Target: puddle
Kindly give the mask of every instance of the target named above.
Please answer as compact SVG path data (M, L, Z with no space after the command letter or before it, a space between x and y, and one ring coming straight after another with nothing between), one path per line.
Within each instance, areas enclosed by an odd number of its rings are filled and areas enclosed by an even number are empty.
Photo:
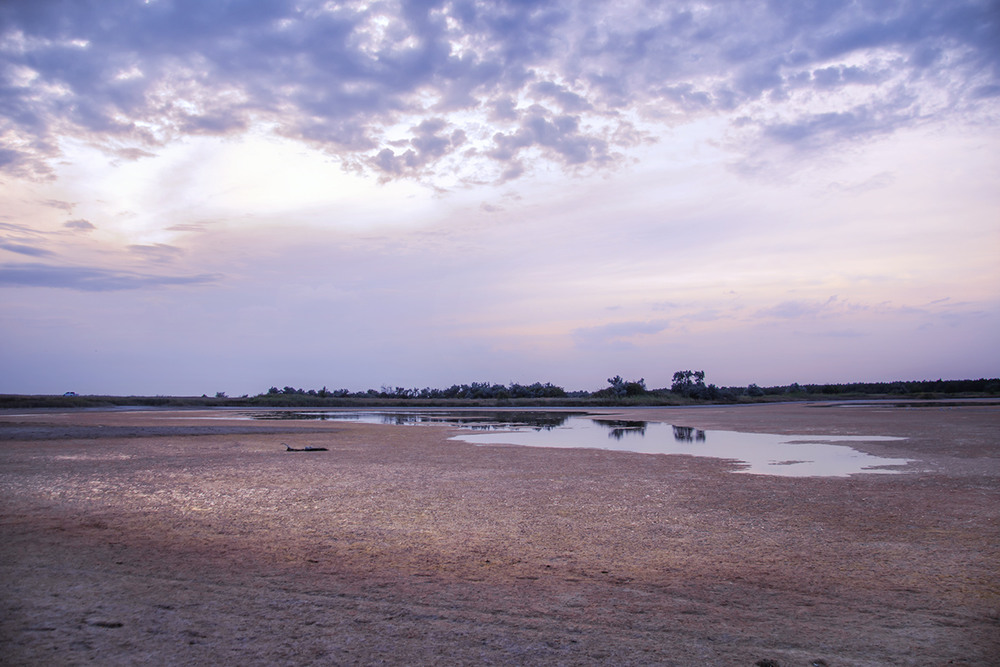
M877 457L857 450L843 443L893 441L901 438L882 436L788 435L698 429L680 425L589 416L580 412L494 412L452 411L429 412L377 411L275 411L251 415L256 419L309 419L395 425L443 424L457 426L468 432L457 435L451 439L479 445L505 445L568 448L594 448L650 454L680 454L732 460L740 466L734 472L786 476L845 476L864 473L896 474L902 471L893 468L912 463L909 459Z

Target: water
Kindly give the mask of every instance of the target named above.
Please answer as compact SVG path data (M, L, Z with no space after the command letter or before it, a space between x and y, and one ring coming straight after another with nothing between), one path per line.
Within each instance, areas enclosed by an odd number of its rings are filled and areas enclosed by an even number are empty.
M478 445L505 445L566 448L595 448L649 454L678 454L730 460L737 464L734 472L783 476L844 476L873 472L891 474L901 472L894 468L912 463L909 459L877 457L855 449L843 443L892 441L902 439L888 436L788 435L698 429L686 426L644 421L588 416L583 413L527 411L521 412L453 411L429 412L380 411L279 411L252 415L258 419L315 419L397 425L446 424L460 427L464 432L451 438Z
M715 430L704 430L655 422L637 422L570 417L563 426L551 430L515 429L502 432L460 434L452 438L482 446L503 444L540 447L597 448L651 454L682 454L731 460L738 464L735 472L784 476L844 476L870 472L893 473L900 471L886 469L885 466L904 466L911 462L907 459L877 457L838 443L887 441L900 439L883 436L786 435Z
M587 414L583 412L510 411L453 410L437 411L378 411L350 410L324 411L296 411L279 410L251 414L255 420L301 420L346 421L371 424L392 425L412 425L441 424L457 426L474 430L490 430L528 427L542 429L550 429L563 426L568 417Z

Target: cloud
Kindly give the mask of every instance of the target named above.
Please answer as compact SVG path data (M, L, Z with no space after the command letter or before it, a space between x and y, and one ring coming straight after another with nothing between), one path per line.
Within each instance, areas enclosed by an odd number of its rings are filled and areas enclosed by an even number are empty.
M573 337L577 344L584 347L609 347L617 349L628 349L633 347L631 340L636 337L656 334L667 329L670 325L669 320L661 320L617 322L591 327L578 328L572 332Z
M191 276L165 276L87 267L56 266L36 263L23 263L19 264L0 264L0 287L49 287L91 292L98 292L130 290L174 286L207 284L219 280L220 276L213 274L203 274Z
M169 231L184 232L203 232L209 229L213 225L217 224L218 221L212 220L199 220L195 221L174 224L165 228Z
M1000 85L985 85L974 88L971 94L974 99L983 99L992 98L1000 96Z
M114 156L123 160L132 162L143 158L154 157L156 154L150 151L134 147L127 147L113 150L112 153Z
M84 231L91 231L97 228L86 219L76 219L65 222L63 226L66 228Z
M168 262L183 254L183 250L175 246L159 243L160 244L142 245L130 245L126 248L131 252L137 254L151 261L160 262Z
M792 320L825 317L835 314L841 314L848 311L866 310L868 306L852 304L834 295L824 301L807 301L803 300L791 301L784 301L768 308L763 308L757 311L753 316L771 319Z
M491 170L497 180L518 178L537 160L551 161L568 169L612 167L616 150L630 146L627 118L674 123L708 114L742 116L761 131L756 138L820 150L905 126L930 115L944 115L994 103L1000 84L996 4L987 0L928 3L920 0L801 3L787 0L621 3L436 0L431 2L325 3L318 0L268 0L263 2L201 3L148 2L2 3L0 12L0 170L34 178L49 176L61 137L69 135L102 147L115 159L138 160L187 135L233 135L260 126L319 147L350 166L368 168L385 179L455 173L472 182ZM766 116L756 105L764 101L786 105Z
M755 315L759 317L785 319L795 319L815 317L823 312L826 304L821 303L798 301L786 301L767 308L759 310Z
M828 189L834 192L855 193L862 193L882 189L891 186L896 180L894 175L890 172L883 171L859 182L851 183L834 182L829 185Z
M59 209L64 211L67 213L72 213L73 209L75 208L75 204L59 200L48 199L40 203L44 204L43 205Z
M794 145L799 148L816 148L843 141L889 133L914 118L915 112L886 105L878 110L868 107L860 107L842 112L830 112L800 115L791 122L780 122L764 126L763 132L764 136L783 144Z
M0 222L0 229L10 231L23 236L30 236L37 237L42 235L43 233L27 225L15 223L6 223Z
M893 303L888 301L879 303L867 303L847 300L834 295L823 301L817 300L791 300L781 302L769 307L757 310L753 315L755 319L796 321L842 319L864 315L871 317L892 317L917 318L926 321L930 318L943 318L953 312L962 312L964 318L968 313L970 307L975 305L971 302L954 303L947 297L917 306Z
M530 89L532 93L541 98L553 101L565 112L578 112L590 110L593 106L583 96L569 90L565 87L550 81L542 81L532 85Z
M7 242L0 242L0 249L15 253L31 256L41 257L54 255L54 253L48 250L27 245Z
M519 129L510 133L495 133L494 138L494 147L488 155L502 162L516 162L523 152L533 147L540 148L553 159L568 165L580 165L586 163L605 163L611 159L608 142L603 139L590 135L580 129L580 117L571 115L551 115L542 107L534 106L522 117Z
M438 118L423 120L419 125L410 128L414 136L404 143L408 146L406 151L397 155L393 149L386 148L379 152L369 163L386 176L419 175L424 167L463 145L467 139L464 131L457 129L449 129L445 121Z

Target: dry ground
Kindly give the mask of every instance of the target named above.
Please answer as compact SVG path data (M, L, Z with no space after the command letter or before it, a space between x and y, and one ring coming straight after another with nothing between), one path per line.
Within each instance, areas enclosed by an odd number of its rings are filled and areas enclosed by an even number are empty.
M835 478L786 478L732 473L732 464L713 459L600 451L474 446L448 439L449 427L257 422L193 419L206 413L157 411L0 414L0 662L19 665L102 664L380 664L747 665L770 659L781 665L1000 665L1000 406L902 408L816 405L760 405L740 407L631 410L629 415L687 426L769 432L892 435L908 438L862 446L872 454L916 459L912 472ZM328 447L326 452L286 453L280 443Z

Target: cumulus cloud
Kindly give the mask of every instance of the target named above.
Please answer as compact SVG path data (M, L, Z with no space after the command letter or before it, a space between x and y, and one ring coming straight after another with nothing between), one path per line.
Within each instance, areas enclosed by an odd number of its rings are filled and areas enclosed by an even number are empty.
M465 132L460 129L449 129L444 119L432 118L423 121L418 125L411 128L412 138L402 143L406 148L398 154L391 148L382 149L369 163L386 177L420 174L427 165L433 163L464 144L466 140Z
M569 165L581 165L587 163L603 163L610 159L608 142L580 130L580 117L566 114L552 116L539 106L531 108L521 119L518 129L510 133L495 133L494 138L494 148L489 152L490 156L502 162L518 162L518 158L525 150L536 147L555 159Z
M62 136L71 135L98 145L119 159L137 160L186 135L230 135L262 124L282 135L315 144L349 165L371 169L384 178L422 177L456 169L470 180L490 171L497 180L516 178L537 158L570 168L611 166L616 150L627 144L626 117L672 122L707 114L734 114L759 131L756 139L819 149L894 129L918 119L994 103L1000 88L1000 34L995 1L975 0L930 3L919 0L803 3L792 0L597 3L590 0L470 2L451 0L323 3L319 0L212 3L111 1L62 3L9 2L0 7L0 170L34 178L46 177ZM755 104L785 105L764 114Z

